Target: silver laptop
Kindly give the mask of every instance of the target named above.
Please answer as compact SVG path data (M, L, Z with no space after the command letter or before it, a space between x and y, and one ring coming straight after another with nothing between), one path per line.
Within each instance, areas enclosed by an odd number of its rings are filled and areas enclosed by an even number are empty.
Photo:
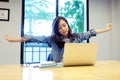
M94 43L66 43L64 49L63 62L63 66L67 66L82 65L94 65L96 61L96 57L98 45Z

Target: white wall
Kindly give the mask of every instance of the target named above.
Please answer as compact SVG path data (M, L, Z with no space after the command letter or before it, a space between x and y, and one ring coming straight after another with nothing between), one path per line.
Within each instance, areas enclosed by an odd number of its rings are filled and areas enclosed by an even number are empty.
M100 58L100 60L113 59L120 60L120 52L119 47L120 49L119 37L120 39L119 32L119 28L120 30L119 25L120 25L119 22L120 22L119 20L120 16L119 18L120 14L119 15L120 10L120 5L119 7L120 1L118 0L89 0L89 20L90 28L98 29L101 28L105 28L107 23L111 22L113 24L113 28L112 31L105 33L97 35L97 37L91 39L91 42L95 42L98 43L99 47L98 45L98 52L97 57L98 61Z
M113 59L120 60L120 42L119 44L120 37L119 32L120 20L120 5L119 7L120 1L118 0L89 0L89 20L90 28L98 29L102 28L106 28L106 24L110 22L114 23L113 24L113 27L112 31L106 33L100 34L95 37L90 39L90 42L97 43L98 43L98 51L97 58L98 60L109 59ZM21 10L22 0L10 0L9 3L1 2L0 3L0 7L5 8L9 8L10 10L10 21L0 21L0 40L1 44L0 49L0 64L15 64L20 62L20 43L10 43L5 40L3 36L6 34L10 34L13 37L20 37L21 29Z
M111 9L110 5L111 7L110 3L111 4L110 0L90 0L89 3L90 3L89 6L89 20L90 28L99 29L106 28L107 24L107 23L112 22L111 17L110 19L111 15ZM97 59L111 59L112 51L112 43L111 45L112 40L111 39L112 35L112 31L109 32L100 34L99 34L94 38L91 39L91 42L95 42L98 43L98 50Z
M112 1L111 5L112 13L111 13L113 25L114 25L112 35L112 51L113 49L112 54L113 52L112 57L114 59L120 60L120 30L119 32L120 28L120 0L114 0L116 1L112 0L110 1Z
M9 64L20 63L20 43L10 43L5 40L4 37L5 34L9 34L14 37L20 37L21 29L21 10L22 0L9 0L9 2L0 2L0 8L6 8L10 9L10 20L8 21L0 21L0 42L1 42L0 46L1 44L0 49L0 64Z

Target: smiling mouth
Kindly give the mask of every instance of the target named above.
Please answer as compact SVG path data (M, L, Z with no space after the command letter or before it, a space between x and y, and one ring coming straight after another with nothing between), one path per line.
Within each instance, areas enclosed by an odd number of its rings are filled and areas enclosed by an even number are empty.
M67 33L67 31L62 32L65 33Z

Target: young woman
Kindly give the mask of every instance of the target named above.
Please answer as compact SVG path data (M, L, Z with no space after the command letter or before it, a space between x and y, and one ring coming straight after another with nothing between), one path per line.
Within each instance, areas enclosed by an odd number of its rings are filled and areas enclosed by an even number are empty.
M52 25L53 29L52 35L50 36L35 36L25 35L24 37L18 38L12 38L8 35L5 35L5 39L9 41L10 42L35 42L42 43L46 43L50 46L48 47L52 47L52 51L53 61L58 62L60 62L62 59L64 49L64 45L66 42L73 43L79 43L83 41L83 40L87 40L94 36L98 35L96 34L107 32L111 30L112 28L112 24L108 23L110 24L107 24L107 28L105 29L95 30L97 29L92 29L86 32L82 33L72 33L72 31L69 25L67 20L63 17L59 16L55 18Z

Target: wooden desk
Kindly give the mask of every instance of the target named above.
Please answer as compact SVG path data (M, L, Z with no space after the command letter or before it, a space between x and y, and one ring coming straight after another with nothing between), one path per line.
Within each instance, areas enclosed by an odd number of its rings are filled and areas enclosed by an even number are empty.
M32 71L37 72L37 75L36 75L39 79L40 80L116 80L120 80L120 61L97 61L95 65L93 66L83 66L69 67L53 68L44 68L40 69L36 68L32 68ZM29 80L37 80L30 77L33 75L31 75L27 76L25 73L23 74L25 68L28 69L28 67L24 67L19 65L0 65L0 80L28 80L28 76L29 78ZM43 77L42 78L42 79L40 77L40 75L44 76L45 77L47 78L43 79ZM28 70L27 75L29 72Z

